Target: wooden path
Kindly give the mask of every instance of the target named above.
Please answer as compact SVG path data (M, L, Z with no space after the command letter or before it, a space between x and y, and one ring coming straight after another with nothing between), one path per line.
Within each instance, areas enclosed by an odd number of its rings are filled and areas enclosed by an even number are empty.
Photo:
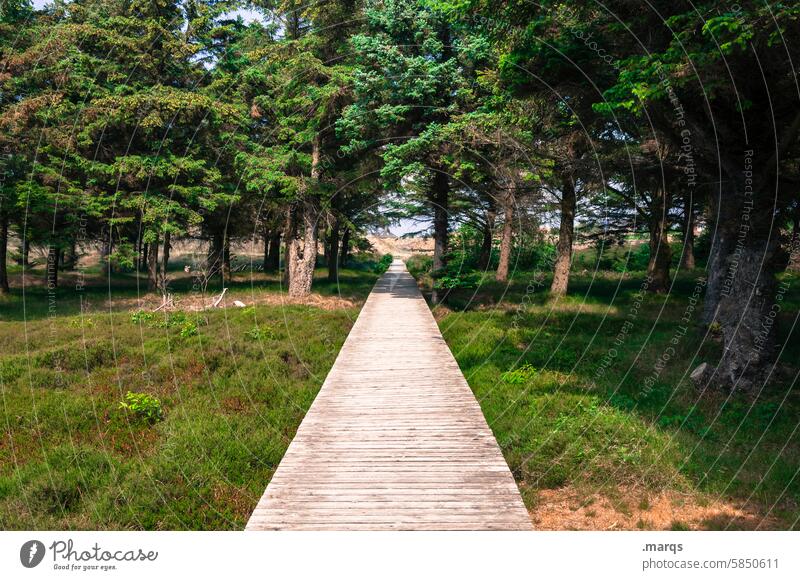
M515 482L477 402L441 334L428 307L402 262L396 261L374 287L331 370L248 523L246 530L528 530L533 529Z

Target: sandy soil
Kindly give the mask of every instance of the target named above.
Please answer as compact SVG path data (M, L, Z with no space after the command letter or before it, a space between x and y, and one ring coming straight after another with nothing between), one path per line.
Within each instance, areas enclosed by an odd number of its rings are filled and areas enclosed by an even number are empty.
M769 517L765 518L746 506L738 506L718 500L704 501L696 496L672 491L654 495L642 491L627 489L619 489L608 495L582 493L574 487L538 491L537 506L530 511L535 528L541 530L664 530L677 529L704 530L708 529L727 530L777 529L777 523Z

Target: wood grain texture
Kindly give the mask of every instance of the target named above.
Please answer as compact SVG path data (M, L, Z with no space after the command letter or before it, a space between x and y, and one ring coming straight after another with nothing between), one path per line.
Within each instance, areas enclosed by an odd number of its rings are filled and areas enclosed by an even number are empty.
M533 528L513 477L470 389L414 281L402 262L395 261L373 289L322 387L247 524L246 530L527 530Z

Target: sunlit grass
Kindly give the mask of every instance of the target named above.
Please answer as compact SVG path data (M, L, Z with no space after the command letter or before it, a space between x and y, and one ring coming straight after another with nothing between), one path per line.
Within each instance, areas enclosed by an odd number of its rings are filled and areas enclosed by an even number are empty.
M186 321L171 325L177 314L157 312L145 317L136 316L135 300L128 308L97 308L82 314L74 289L60 289L54 316L49 316L44 292L35 288L26 294L24 312L19 291L0 305L0 384L2 395L3 442L0 446L0 527L11 529L242 529L330 368L376 276L367 272L343 271L339 285L323 282L324 270L315 289L324 296L344 296L356 305L332 308L280 303L181 313L197 331L185 333ZM119 406L128 391L156 396L163 407L163 420L139 421ZM232 293L248 303L253 293L279 292L277 280L254 287L238 277ZM95 287L85 292L98 301L108 289ZM124 286L111 292L114 298L136 295Z
M530 508L535 511L539 489L580 488L587 497L597 493L613 496L615 489L638 490L644 495L666 492L684 494L697 504L722 499L766 517L767 526L786 528L797 524L800 495L800 435L795 429L800 411L800 392L793 387L800 344L787 335L799 305L785 302L779 343L785 346L775 377L759 396L698 391L687 376L702 361L714 362L721 352L720 340L694 323L684 335L677 331L689 305L699 272L680 275L670 296L637 295L642 280L633 275L597 278L574 276L568 297L550 300L545 283L530 291L532 274L518 273L509 285L490 284L477 292L463 289L452 293L438 322L445 337L477 397ZM525 381L508 381L509 372L530 365ZM707 527L724 527L730 523L723 520L707 523ZM669 359L656 374L655 370L667 351Z

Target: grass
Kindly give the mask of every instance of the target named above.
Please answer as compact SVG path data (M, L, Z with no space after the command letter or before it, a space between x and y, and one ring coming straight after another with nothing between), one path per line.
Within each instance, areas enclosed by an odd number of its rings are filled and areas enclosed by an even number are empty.
M128 275L114 275L112 286L90 275L86 289L78 293L64 276L64 287L50 300L43 288L31 287L0 300L0 377L3 437L0 444L0 528L12 529L242 529L324 379L377 275L365 270L342 270L338 284L325 282L326 270L319 270L315 284L318 304L281 304L279 280L274 276L239 274L230 286L228 308L203 311L155 312L138 308L146 298L137 289L138 280ZM191 300L190 279L176 277L174 293L179 306ZM234 298L251 305L245 308L229 307Z
M719 339L691 323L685 333L680 331L701 271L679 275L669 296L639 295L641 276L606 272L592 277L576 274L571 281L569 295L555 302L548 297L549 277L533 272L517 272L510 284L497 284L487 276L478 288L451 290L444 306L433 309L444 336L475 393L535 518L543 490L578 490L578 497L608 497L619 512L648 511L647 496L667 493L700 507L721 502L735 508L736 516L703 519L693 526L712 529L747 527L800 528L800 429L800 390L795 387L800 341L788 334L799 311L798 293L787 292L783 304L779 343L785 346L773 380L762 393L729 396L721 392L699 392L687 376L702 361L714 362L722 350ZM788 274L784 277L796 287L799 277ZM421 276L423 287L430 282Z
M338 283L326 283L324 269L317 273L315 301L304 304L281 303L280 282L275 276L239 273L230 285L229 300L239 299L251 306L204 311L153 312L138 278L115 274L112 286L92 274L80 293L68 282L52 298L35 285L0 300L0 380L4 437L0 446L0 525L5 529L241 529L313 400L376 277L368 266L342 272ZM696 288L698 272L679 275L669 296L639 296L640 277L613 273L572 277L569 296L553 302L546 293L550 279L538 272L517 272L509 285L496 283L487 275L476 288L453 288L435 313L445 337L480 402L533 515L554 512L555 527L570 527L577 514L601 530L608 511L630 519L632 529L798 528L800 493L800 397L795 386L800 343L788 333L800 307L797 291L785 293L779 342L785 346L775 378L763 393L729 398L724 392L699 392L687 379L687 371L720 355L720 340L695 326L676 334ZM191 277L176 274L173 286L178 305L192 302ZM716 514L709 509L720 502L737 507L734 515ZM571 496L569 509L558 508L561 491ZM665 363L664 354L671 345L676 349ZM785 275L795 288L798 276Z

